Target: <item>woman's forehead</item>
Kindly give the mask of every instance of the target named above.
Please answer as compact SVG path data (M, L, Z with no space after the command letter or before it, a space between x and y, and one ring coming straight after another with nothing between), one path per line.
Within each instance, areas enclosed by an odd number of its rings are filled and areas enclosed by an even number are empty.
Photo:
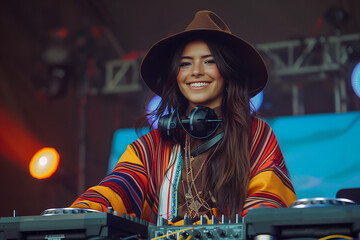
M185 45L184 50L183 48L182 56L200 56L211 55L211 52L208 46L205 41L201 40L193 40Z

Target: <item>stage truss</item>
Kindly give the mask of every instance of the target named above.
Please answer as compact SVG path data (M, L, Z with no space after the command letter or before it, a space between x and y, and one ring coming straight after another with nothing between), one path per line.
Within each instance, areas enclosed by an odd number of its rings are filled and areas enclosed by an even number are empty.
M334 81L333 88L335 112L347 112L347 107L346 74L345 67L348 62L352 47L360 44L360 34L349 34L336 36L300 39L260 44L255 45L267 63L272 83L277 84L291 81L292 111L292 115L301 115L305 113L304 104L302 100L302 93L297 80L292 80L296 77L302 81L316 81L329 80L329 77L323 77L331 75L331 80ZM140 63L139 59L132 59L128 60L112 60L105 63L105 84L99 93L107 94L137 92L142 89L141 79L139 75Z

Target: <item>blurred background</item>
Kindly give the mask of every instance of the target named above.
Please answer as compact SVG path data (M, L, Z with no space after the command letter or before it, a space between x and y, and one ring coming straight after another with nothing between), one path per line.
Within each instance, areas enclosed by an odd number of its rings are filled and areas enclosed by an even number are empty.
M138 117L144 114L148 102L153 96L139 77L139 65L144 54L150 46L160 39L183 30L198 10L209 9L220 15L235 34L256 45L267 63L270 73L270 82L257 99L258 115L266 119L274 129L279 141L300 197L321 196L334 196L334 189L341 187L359 187L360 179L356 171L360 166L360 154L356 152L360 134L360 122L359 79L360 73L352 73L360 58L360 1L354 0L278 0L274 1L260 0L245 1L233 0L186 0L178 2L161 0L149 1L42 0L22 1L2 1L0 12L0 186L1 192L0 216L10 216L15 208L19 215L36 215L48 208L69 206L84 189L98 183L108 172L109 159L117 159L116 146L123 146L125 142L115 143L115 133L121 129L132 129ZM61 158L54 174L41 179L29 171L29 165L34 155L44 147L55 148ZM36 164L45 165L47 160L40 157ZM121 135L120 139L131 140L134 136ZM317 176L320 168L323 175Z

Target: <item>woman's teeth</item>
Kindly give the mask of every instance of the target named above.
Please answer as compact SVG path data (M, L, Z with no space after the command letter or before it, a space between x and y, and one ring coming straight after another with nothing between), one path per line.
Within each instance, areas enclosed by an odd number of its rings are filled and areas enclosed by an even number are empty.
M201 87L211 84L207 82L196 82L194 83L190 83L190 87Z

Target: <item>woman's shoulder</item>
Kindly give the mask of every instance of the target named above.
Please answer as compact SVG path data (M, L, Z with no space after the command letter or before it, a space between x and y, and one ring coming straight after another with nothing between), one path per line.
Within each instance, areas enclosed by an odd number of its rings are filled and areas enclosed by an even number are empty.
M169 142L164 140L162 136L160 134L158 130L159 129L154 129L150 130L148 129L147 133L144 134L138 138L135 142L136 143L138 143L150 145L164 144L168 144Z
M258 117L252 117L252 127L255 128L253 127L260 128L258 127L262 128L260 127L265 128L263 127L268 128L272 129L271 128L270 125L263 119L262 119Z
M141 135L136 141L155 141L160 138L160 135L158 129L154 129L150 130L148 129L142 136L141 134L144 132L140 131L139 131L138 135Z
M270 125L263 119L256 117L252 117L252 130L251 128L252 136L253 136L257 133L273 132L273 131Z

